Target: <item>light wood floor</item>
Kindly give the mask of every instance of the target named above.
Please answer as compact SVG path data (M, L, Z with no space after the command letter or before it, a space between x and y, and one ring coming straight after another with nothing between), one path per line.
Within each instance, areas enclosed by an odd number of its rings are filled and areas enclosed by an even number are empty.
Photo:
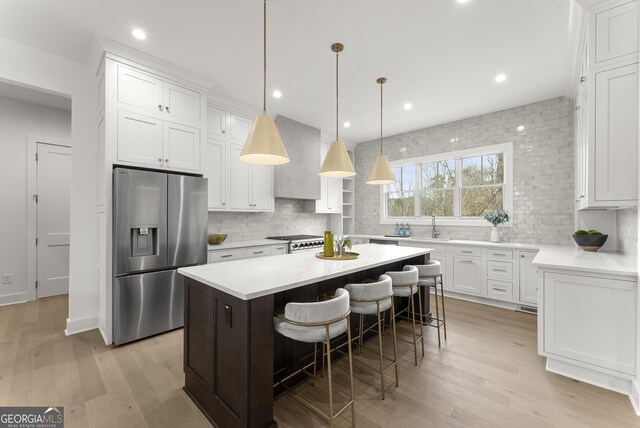
M415 368L411 345L400 343L400 388L394 388L392 375L388 376L386 400L380 401L377 375L357 365L359 357L354 359L357 421L359 427L640 427L640 419L633 412L627 397L544 371L544 360L536 354L536 316L447 299L448 341L438 348L435 328L426 330L425 359ZM55 297L32 302L0 308L0 406L16 405L65 406L66 427L208 427L209 423L182 390L182 329L118 348L106 347L97 330L65 338L64 333L68 302L67 297ZM323 422L305 409L290 395L275 401L275 417L281 428L325 426ZM340 361L333 374L337 384L344 389L347 378L346 362ZM304 385L299 389L326 401L323 388ZM350 426L350 415L348 411L339 421L338 426Z

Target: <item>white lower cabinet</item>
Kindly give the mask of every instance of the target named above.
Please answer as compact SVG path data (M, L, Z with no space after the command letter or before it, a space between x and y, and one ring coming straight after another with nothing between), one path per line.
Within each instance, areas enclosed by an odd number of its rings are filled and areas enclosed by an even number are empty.
M487 282L487 297L493 299L503 301L512 301L513 297L513 282L498 281L489 279Z
M458 291L470 294L478 295L482 295L483 275L483 268L481 258L472 257L454 256L453 259L453 291Z
M519 282L518 299L521 303L533 305L537 305L537 297L538 283L539 281L535 266L531 264L537 253L533 251L521 251L519 261Z
M212 263L219 262L235 260L244 258L244 248L238 248L237 249L219 250L213 250L208 252L208 263Z
M443 287L446 291L451 289L451 281L449 281L449 277L447 271L447 265L448 267L446 251L445 253L430 253L430 260L438 261L441 265L441 270L443 283Z
M559 371L571 377L579 376L585 381L607 387L624 392L620 381L636 374L637 283L636 279L618 279L611 276L589 275L581 271L569 272L543 271L542 289L539 294L542 300L541 310L538 315L539 337L539 353L548 358L548 367L560 367ZM602 376L613 376L606 379Z

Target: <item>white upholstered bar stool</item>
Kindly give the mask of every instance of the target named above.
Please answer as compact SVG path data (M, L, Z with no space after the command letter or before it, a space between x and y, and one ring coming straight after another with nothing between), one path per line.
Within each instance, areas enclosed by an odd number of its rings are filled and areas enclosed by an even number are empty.
M348 353L350 384L350 397L336 390L335 392L344 397L348 402L334 414L333 403L333 395L331 353L331 339L347 332L348 343L351 343L350 308L349 292L342 288L338 288L333 299L319 302L303 303L287 302L283 315L274 316L274 326L276 331L289 339L309 343L325 343L327 352L328 381L329 399L329 414L325 413L315 405L287 386L284 382L302 371L313 378L314 385L316 380L316 356L314 351L314 361L306 366L276 383L283 386L298 400L320 416L329 421L330 426L333 427L335 419L351 405L352 415L352 426L355 427L355 418L353 372L351 346L348 346ZM306 370L313 365L313 373L309 374Z
M443 286L442 271L441 265L439 261L432 260L428 260L426 265L415 265L419 272L419 284L425 288L427 293L433 286L435 293L436 317L427 321L435 321L435 323L429 322L426 324L438 329L438 343L441 347L441 340L440 327L444 327L444 339L447 340L446 321ZM438 283L440 286L440 298L442 309L442 318L440 317L440 313L438 299Z
M410 318L406 318L412 322L412 334L413 340L407 342L413 344L414 348L414 361L417 366L417 345L420 341L422 349L422 357L424 357L424 343L421 294L419 283L419 272L416 267L407 265L403 269L403 271L392 271L385 274L392 278L393 292L394 297L403 297L408 298L409 302L407 307L396 314L398 317L406 311ZM420 336L416 335L416 321L415 300L413 296L418 293L419 311L419 318ZM397 340L408 341L400 338Z
M364 361L360 362L365 366L377 372L380 376L381 392L381 397L384 401L384 374L389 370L395 368L395 378L396 388L398 386L397 349L396 340L395 317L393 302L393 298L392 279L386 275L381 275L377 282L357 283L352 283L345 285L345 289L349 292L351 313L359 314L359 324L358 337L353 339L358 341L358 352L359 356L363 347L363 337L365 333L377 327L378 335L378 344L379 368L371 365ZM386 357L383 351L382 318L380 316L388 310L391 310L391 327L393 342L393 358ZM378 321L365 331L363 325L364 315L375 315ZM391 362L384 368L384 360Z

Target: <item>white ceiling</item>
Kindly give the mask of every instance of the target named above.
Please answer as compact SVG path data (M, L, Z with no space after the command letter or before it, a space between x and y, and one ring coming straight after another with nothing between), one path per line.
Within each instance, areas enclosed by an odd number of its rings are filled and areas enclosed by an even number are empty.
M269 0L269 93L277 87L284 95L279 101L269 97L269 112L282 114L333 133L335 120L334 77L335 56L329 49L333 42L343 42L346 48L341 56L341 137L353 143L377 137L379 130L379 89L375 81L380 75L389 78L385 88L385 134L389 135L563 95L569 92L569 0L469 0L465 5L453 0L405 0L392 2L383 0ZM109 0L1 0L0 5L0 37L7 38L81 62L86 62L94 33L99 34L205 76L219 83L214 91L255 106L261 105L262 41L262 0ZM137 41L131 35L131 29L141 27L148 33L147 41ZM493 79L500 72L508 76L504 83L496 84ZM404 102L411 102L415 108L408 112L403 109ZM342 123L348 120L353 125L348 129L342 128Z

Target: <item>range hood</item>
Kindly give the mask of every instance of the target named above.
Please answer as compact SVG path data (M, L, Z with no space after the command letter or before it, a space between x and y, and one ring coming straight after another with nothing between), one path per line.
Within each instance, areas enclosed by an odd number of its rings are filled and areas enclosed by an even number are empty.
M276 117L275 122L290 159L289 163L275 167L274 177L275 181L275 198L281 198L315 200L321 199L321 180L318 174L321 164L321 130L314 128L280 115Z

